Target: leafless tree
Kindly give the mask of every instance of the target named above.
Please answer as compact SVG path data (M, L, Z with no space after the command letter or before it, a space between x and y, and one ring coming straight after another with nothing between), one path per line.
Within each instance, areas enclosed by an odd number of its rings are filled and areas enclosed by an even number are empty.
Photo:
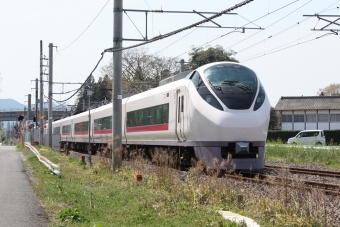
M149 88L157 87L159 81L172 75L179 72L179 65L175 62L179 62L176 58L172 58L162 57L156 55L148 54L147 49L143 48L134 49L123 52L122 65L122 79L123 93L138 93L143 91ZM112 61L107 65L106 65L101 68L101 72L103 75L107 75L112 78L113 69Z
M323 88L320 88L318 92L317 91L317 95L332 96L339 96L340 94L340 84L336 83L333 83Z

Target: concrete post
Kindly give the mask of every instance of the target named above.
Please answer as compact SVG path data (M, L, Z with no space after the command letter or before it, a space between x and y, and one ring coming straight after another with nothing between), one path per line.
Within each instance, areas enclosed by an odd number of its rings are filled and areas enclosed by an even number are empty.
M39 140L39 144L42 145L43 143L43 107L44 109L43 104L43 53L42 40L40 40L40 109L39 114L40 112L39 123L40 131Z
M38 118L37 120L38 114L38 78L36 78L36 83L35 88L36 86L36 91L35 95L36 94L35 109L36 124L37 126L38 122Z
M31 94L28 94L28 114L27 119L29 120L33 119L31 117Z
M113 78L112 87L113 91L112 94L113 104L113 108L112 135L112 163L113 171L120 167L122 164L122 51L113 52ZM114 0L114 18L113 25L114 23L113 32L113 46L114 50L122 47L122 19L123 0Z
M49 90L48 99L49 97L48 104L48 142L48 146L52 148L52 130L53 112L52 102L53 100L53 86L52 88L53 80L53 43L49 43Z

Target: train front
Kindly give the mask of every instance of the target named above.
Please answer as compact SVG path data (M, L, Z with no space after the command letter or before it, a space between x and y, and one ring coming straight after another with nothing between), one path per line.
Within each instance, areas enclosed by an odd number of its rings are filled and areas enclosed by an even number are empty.
M263 169L265 160L265 147L270 114L270 106L268 98L260 81L254 71L240 64L228 62L220 62L206 65L197 69L191 78L194 86L189 86L189 91L193 98L192 107L193 116L190 126L190 137L196 142L194 148L196 157L200 159L204 159L208 165L213 165L215 158L221 162L224 161L226 168L245 169Z

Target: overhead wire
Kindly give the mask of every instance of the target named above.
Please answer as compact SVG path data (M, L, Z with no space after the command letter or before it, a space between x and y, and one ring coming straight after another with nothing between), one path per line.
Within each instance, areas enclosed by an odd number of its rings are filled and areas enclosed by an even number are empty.
M198 26L197 28L191 31L177 40L161 50L155 53L155 55L156 55L164 50L168 48L179 41L186 37L197 30L198 28L199 30Z
M272 14L293 4L299 1L300 0L296 0L283 6L275 10L264 15L259 17L252 21L249 21L249 23L247 23L241 26L238 27L240 28L235 28L234 30L222 35L219 37L213 39L203 44L198 46L198 48L208 44L215 41L219 39L236 31L236 30L253 23L254 22ZM250 36L246 38L239 42L239 43L244 41L245 40L257 34L262 31L263 30L261 30ZM187 51L183 53L179 55L173 58L176 58L189 52L190 51ZM234 45L238 44L238 43L234 44Z
M133 48L140 46L166 38L181 32L185 30L187 30L197 26L203 23L205 23L219 16L220 16L226 12L228 12L238 8L254 0L248 0L238 4L215 15L206 19L186 27L168 33L164 35L157 36L152 39L142 43L123 48L115 49L113 48L105 49L101 57L96 66L89 76L87 78L80 88L70 97L69 98L62 101L57 101L60 102L65 102L72 98L84 85L87 80L89 79L93 72L95 70L102 59L105 52L112 52L121 51ZM252 23L279 10L288 6L298 1L299 0L296 0L286 5L267 14L251 22ZM309 1L294 11L277 21L268 26L267 28L278 22L291 14L300 8L312 1L312 0ZM235 30L213 40L209 42L211 42L220 38L226 35L236 31L236 28ZM164 50L173 44L170 44L169 46L163 49ZM241 42L238 42L238 43L237 43L231 46L233 46L237 44ZM180 40L180 39L175 42L175 43ZM242 43L245 39L241 41ZM186 53L186 52L182 54L180 55L182 55ZM185 35L183 38L186 37ZM247 39L250 38L249 36ZM308 42L306 41L307 42L302 42L304 43ZM204 45L207 43L203 44Z
M104 50L104 52L114 52L121 51L137 47L141 46L157 41L164 39L179 33L197 26L210 21L215 18L219 17L224 14L228 12L232 11L249 3L254 0L246 0L234 6L220 12L210 17L200 21L193 24L176 30L163 35L160 35L153 38L144 42L134 45L122 48L109 48Z
M328 35L332 34L334 33L329 33L324 35L323 35L319 37L314 38L303 42L292 45L281 49L270 52L262 55L246 59L247 60L240 60L240 62L244 62L255 59L261 57L269 55L273 53L274 53L284 50L306 43L317 40L317 39L322 38ZM276 49L278 48L273 48Z
M91 22L79 36L72 42L68 45L59 51L62 51L69 47L70 46L78 40L87 30L93 23L97 18L106 6L110 0L108 0L99 12Z
M285 32L293 27L295 27L297 25L299 26L300 23L302 23L311 18L312 17L309 17L305 19L292 26L281 31L275 34L275 36L276 36ZM267 38L246 48L242 49L241 51L237 51L237 53L239 53L245 50L255 46L268 39L268 38L272 38L271 36ZM327 7L323 10L319 12L319 13L323 12L329 8L336 4L340 1L337 1L337 2ZM260 56L256 57L257 58L262 56L266 56L263 54L256 54ZM282 47L282 46L278 47L273 49L276 49ZM311 35L312 34L303 37L304 38ZM317 37L316 39L323 37L322 35L321 37ZM292 45L292 47L296 46L297 45ZM289 44L292 43L291 41ZM316 23L315 27L317 25ZM299 37L298 41L300 39ZM297 46L299 44L298 42ZM316 33L311 33L314 34ZM293 41L294 42L297 40ZM307 3L309 3L308 1ZM330 34L332 34L331 32ZM329 35L328 33L327 35ZM312 40L314 40L313 38ZM305 41L304 43L306 43ZM286 45L288 45L287 43ZM284 44L283 46L285 46ZM277 52L276 50L275 52ZM251 59L253 59L252 57Z
M146 3L146 4L150 9L151 10L152 10L148 3L146 1L146 0L143 1Z
M276 21L269 25L264 28L267 29L280 21L289 16L306 5L314 0L311 0L307 2L293 11ZM251 37L252 37L263 31L264 30L261 30L248 37L226 48L228 49L248 39Z
M299 25L299 23L302 23L308 20L309 19L311 18L309 17L299 22L298 23L286 28L285 29L278 32L273 35L271 35L264 39L258 42L253 44L238 51L235 52L240 53L242 52L258 45L263 42L264 42L269 39L271 39L278 36L282 34Z
M55 101L59 103L63 103L69 100L83 88L86 82L92 75L92 74L98 66L102 59L103 59L105 52L112 52L121 51L141 46L166 38L167 38L176 34L192 28L204 23L205 23L226 13L236 9L251 2L252 0L246 0L234 6L220 12L210 17L196 23L168 33L164 35L157 36L152 39L139 44L130 46L128 47L116 49L112 48L106 49L100 54L102 55L95 67L88 77L86 79L84 83L77 89L75 93L74 93L68 98L64 100L60 101L51 98ZM63 49L61 50L63 50L68 47L68 46ZM105 7L107 3L106 3L104 7L103 8Z
M291 41L287 43L274 48L268 51L272 51L277 49L288 45L295 42L301 40L299 39L303 39L310 36L315 34L317 32L313 32L315 33L309 34L301 38L297 39L293 41ZM256 54L254 55L243 59L251 58L255 56L262 55L264 54Z
M82 85L81 83L81 85L78 89L77 88L75 93L74 93L68 98L64 100L60 101L56 100L52 98L55 101L59 103L64 103L70 99L75 95L84 87L86 82L92 75L92 74L97 68L99 64L102 60L104 56L104 52L102 52L101 55L101 57L94 68L91 72L89 76L86 79Z

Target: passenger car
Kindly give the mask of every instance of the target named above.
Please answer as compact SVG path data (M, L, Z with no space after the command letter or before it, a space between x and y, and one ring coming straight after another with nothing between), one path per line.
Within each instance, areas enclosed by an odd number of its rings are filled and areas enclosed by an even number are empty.
M299 132L296 136L288 139L288 144L295 144L314 145L325 145L326 143L325 144L326 139L323 130L306 130Z

